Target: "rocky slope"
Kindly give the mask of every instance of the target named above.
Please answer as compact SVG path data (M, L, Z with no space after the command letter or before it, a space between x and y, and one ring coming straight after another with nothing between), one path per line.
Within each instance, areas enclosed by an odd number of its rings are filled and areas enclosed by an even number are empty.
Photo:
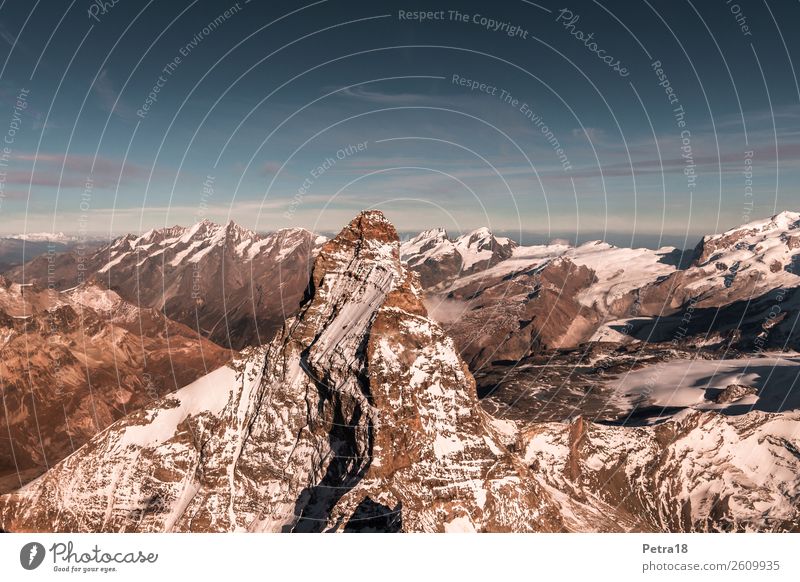
M668 422L648 427L603 426L578 418L570 424L546 423L533 426L519 434L519 445L527 464L554 487L579 500L597 499L611 506L620 518L635 517L643 522L645 531L797 531L800 527L800 413L769 414L758 411L738 416L687 410Z
M187 327L169 320L161 313L152 309L140 309L122 300L116 293L90 283L71 290L60 292L12 283L0 277L0 391L2 395L0 453L0 492L17 488L73 452L106 426L144 404L190 382L229 359L229 352L202 338Z
M551 492L506 449L477 401L471 376L445 333L425 315L418 285L400 263L397 234L378 211L363 212L332 241L324 245L314 265L307 299L297 314L267 346L116 423L42 477L13 494L0 498L0 527L7 530L82 531L357 531L374 529L412 531L556 531L579 527L617 528L599 510L565 499L564 518Z
M286 229L262 236L230 222L224 226L205 220L188 228L179 226L148 231L140 236L128 234L85 256L74 252L40 257L5 273L9 279L22 283L52 284L59 289L70 288L82 279L95 279L136 305L159 309L170 318L191 327L218 344L235 349L268 342L286 319L297 311L304 292L314 255L324 239L302 229Z

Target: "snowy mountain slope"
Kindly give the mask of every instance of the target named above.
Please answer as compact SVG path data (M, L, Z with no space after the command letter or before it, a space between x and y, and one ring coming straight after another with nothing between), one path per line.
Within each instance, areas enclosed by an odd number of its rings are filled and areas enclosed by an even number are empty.
M685 306L690 301L695 308L716 307L758 298L775 289L800 287L800 214L786 211L767 219L755 221L730 230L722 234L704 237L695 250L695 259L687 269L675 272L671 276L652 283L641 290L641 300L648 314L654 310L649 304L660 305L667 304L673 311Z
M569 425L550 423L536 425L524 431L519 438L526 463L555 488L579 499L598 499L608 504L621 517L633 515L644 522L646 531L797 531L800 515L800 413L773 414L754 412L739 416L724 416L716 413L687 411L667 422L649 427L603 426L578 418Z
M672 247L665 247L655 250L640 248L635 249L616 247L600 241L594 241L566 251L563 256L579 266L584 266L592 270L597 280L587 290L578 297L579 302L583 305L597 309L600 315L615 314L627 308L626 299L632 292L647 284L676 272L676 266L671 260L676 250Z
M427 284L425 302L431 313L455 339L464 358L476 369L492 361L520 359L530 353L548 349L574 347L590 338L603 321L629 312L635 301L637 288L675 272L672 247L657 250L620 248L597 241L588 243L576 248L561 244L521 247L506 239L496 239L485 229L481 229L451 242L443 230L427 231L402 246L402 258ZM469 259L465 258L469 248L474 249ZM489 258L489 248L498 250Z
M510 239L502 237L495 237L487 228L483 227L461 236L451 241L444 229L436 229L425 231L401 245L401 258L417 273L424 288L430 288L455 277L464 277L474 273L483 271L512 256L514 249L519 245Z
M698 359L663 362L654 366L646 366L625 373L606 383L613 392L611 397L619 403L621 408L630 410L627 420L638 422L654 422L680 412L687 408L698 410L713 410L727 414L743 414L752 410L775 412L790 410L800 410L800 387L796 386L800 374L800 362L798 358L781 355L773 357L732 358L721 360ZM741 394L719 398L725 393L729 393L732 386L739 387ZM626 413L622 413L621 418L626 418Z
M596 298L605 298L610 303L626 293L658 278L668 275L676 270L672 257L677 249L666 247L657 250L621 248L599 241L591 241L575 247L559 243L546 245L520 246L509 238L495 237L484 227L451 241L443 228L426 231L401 245L401 257L417 274L428 274L429 282L422 281L426 290L449 293L466 288L486 287L541 266L558 258L566 258L578 266L586 266L594 271L598 279L592 293L581 299L590 308ZM457 265L455 271L449 267Z
M679 338L682 343L704 346L730 347L748 351L768 349L797 349L800 345L800 272L796 267L800 262L800 213L783 212L768 219L756 221L730 230L722 234L704 237L695 250L692 265L642 286L636 293L636 312L625 314L629 319L615 323L608 321L611 330L601 330L602 337L614 337L613 328L627 328L627 340L666 342Z

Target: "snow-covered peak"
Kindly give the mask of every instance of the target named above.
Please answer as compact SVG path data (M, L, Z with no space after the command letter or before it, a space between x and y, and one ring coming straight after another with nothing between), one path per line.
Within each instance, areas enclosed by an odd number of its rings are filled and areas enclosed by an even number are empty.
M382 211L375 209L368 209L359 213L359 215L351 221L351 226L355 223L392 232L396 235L396 231L394 226L386 217Z
M333 239L322 246L314 271L318 271L318 265L342 260L350 256L354 253L360 257L368 257L372 260L383 261L387 266L391 264L393 269L399 269L400 246L397 232L392 223L388 221L381 211L375 210L368 210L362 212L357 216Z
M236 223L232 220L229 220L226 224L224 228L227 236L231 237L235 240L252 239L261 238L256 233Z
M264 238L279 238L282 240L310 240L314 238L315 242L318 238L320 244L328 240L326 236L317 236L307 229L299 227L294 227L290 228L281 228L264 236Z
M196 223L183 233L179 240L182 242L187 242L212 238L220 233L225 231L225 227L206 219L204 219L197 223Z
M421 232L404 243L402 244L412 246L423 245L431 241L442 242L449 239L446 229L440 227L440 228L429 229Z
M592 241L567 250L563 256L579 266L586 266L596 275L596 282L578 298L586 306L592 306L603 311L620 297L661 277L668 276L676 270L675 264L667 258L676 250L671 247L664 247L656 251L644 248L636 248L618 247L602 241Z
M460 245L465 246L477 246L479 247L483 245L489 244L493 237L492 232L486 227L480 227L463 235L458 237L455 242Z
M437 228L424 231L401 244L401 257L405 260L411 259L416 256L426 253L440 251L443 247L449 250L453 247L453 243L449 239L448 235L445 229L441 228Z
M755 220L729 230L724 234L745 230L763 232L777 230L789 230L797 228L800 222L800 213L792 211L785 210L767 219Z
M111 246L113 248L122 244L120 241L131 241L129 245L132 248L154 243L158 243L168 239L178 238L186 232L187 228L175 224L174 226L157 229L152 229L137 237L132 234L127 234L113 242Z
M473 268L497 263L510 257L513 253L513 249L518 246L516 242L506 237L495 237L487 227L481 227L456 239L455 247L461 255L463 263L462 267L465 272Z
M777 225L783 225L787 228L796 228L800 222L800 212L785 210L770 218Z
M430 229L421 232L415 239L427 239L434 238L439 239L444 238L448 238L447 231L441 227Z
M800 213L786 210L767 218L755 220L729 229L720 234L707 235L703 237L701 244L719 247L726 244L733 243L744 237L752 237L755 235L762 235L766 237L777 234L796 229L800 226Z
M101 273L125 264L129 258L135 257L136 265L140 267L149 259L157 257L159 261L168 260L173 267L185 261L198 262L216 247L231 247L236 249L236 253L244 258L253 258L259 251L248 252L252 246L261 242L263 237L248 229L240 226L232 220L223 225L204 218L190 227L177 226L150 230L137 237L131 234L120 237L102 250L108 257L108 262L97 271Z
M199 241L212 241L216 243L224 240L235 241L240 241L247 238L252 239L260 238L256 233L237 224L231 220L224 224L216 223L208 219L204 219L189 227L176 226L148 231L134 241L134 246L138 246L156 243L171 245L178 243L187 243Z
M317 236L303 228L283 228L254 239L247 237L243 237L236 247L236 253L250 261L259 256L271 256L274 250L278 253L273 258L279 261L289 256L305 244L309 245L309 252L313 254L323 244L329 239L323 236Z
M602 249L603 250L607 250L615 247L611 244L601 240L592 240L581 244L576 248L581 249L593 251Z
M793 263L794 250L800 247L800 212L784 211L767 219L757 220L728 230L722 233L703 237L695 252L695 265L699 266L711 263L722 263L729 267L733 263L739 264L738 271L744 263L750 264L763 263L776 272Z
M506 246L511 244L511 248L517 246L517 243L506 237L495 237L489 228L485 227L481 227L457 238L455 242L457 247L462 248L473 248L478 251L490 249L495 245Z

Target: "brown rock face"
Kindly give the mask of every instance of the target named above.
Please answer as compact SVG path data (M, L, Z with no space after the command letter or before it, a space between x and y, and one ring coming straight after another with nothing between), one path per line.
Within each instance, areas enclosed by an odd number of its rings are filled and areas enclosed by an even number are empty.
M735 402L749 395L758 395L758 390L756 387L738 384L730 384L718 394L713 397L712 401L721 404L725 404Z
M741 229L716 237L704 237L695 249L695 258L693 263L696 267L707 262L720 250L726 249L736 245L740 241L757 233L757 229Z
M415 282L408 277L387 296L372 325L367 352L367 365L372 406L378 413L373 432L370 462L359 482L341 497L331 510L325 527L333 531L370 531L390 529L410 531L558 531L565 527L557 511L531 474L505 448L488 424L488 419L478 406L474 382L467 367L458 357L452 341L426 317Z

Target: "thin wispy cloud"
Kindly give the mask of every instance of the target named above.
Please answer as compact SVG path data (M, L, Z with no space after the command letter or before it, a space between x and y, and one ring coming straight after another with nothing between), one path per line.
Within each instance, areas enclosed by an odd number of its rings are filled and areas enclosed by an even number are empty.
M148 169L135 163L127 162L123 167L122 160L78 154L69 155L52 153L19 153L12 158L15 163L24 162L27 168L11 170L7 174L6 183L17 185L28 185L44 187L83 188L90 179L93 187L102 188L117 186L121 175L124 180L144 178L148 173Z
M393 93L360 87L350 87L336 93L342 97L351 98L363 101L385 105L399 105L430 104L437 101L437 97L435 95L420 93ZM452 102L453 98L447 98L446 102ZM438 101L444 100L439 97Z
M12 34L7 28L5 24L0 20L0 37L4 41L10 46L14 46L16 42L16 35Z
M127 119L134 119L136 115L134 108L125 103L115 85L109 74L108 69L103 69L92 87L93 93L104 111L115 114L120 117Z

